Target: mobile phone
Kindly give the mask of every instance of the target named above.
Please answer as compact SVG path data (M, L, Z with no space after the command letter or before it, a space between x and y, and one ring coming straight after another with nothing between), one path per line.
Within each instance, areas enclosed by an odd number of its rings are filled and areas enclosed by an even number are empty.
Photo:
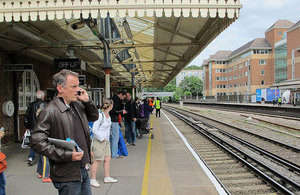
M81 94L81 91L77 91L77 93L80 97Z

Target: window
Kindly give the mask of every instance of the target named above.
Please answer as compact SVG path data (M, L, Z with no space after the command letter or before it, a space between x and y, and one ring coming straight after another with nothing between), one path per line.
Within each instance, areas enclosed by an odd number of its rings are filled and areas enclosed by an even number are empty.
M263 60L259 60L259 64L261 65L265 65L266 64L266 60L264 58Z
M263 70L261 70L261 75L264 75L265 73L265 71Z
M245 77L247 77L247 70L245 73Z
M24 71L22 75L22 79L19 85L19 110L26 110L29 104L35 100L35 95L38 90L40 90L40 85L38 79L36 75L33 71Z
M261 85L264 85L265 84L264 80L261 80Z

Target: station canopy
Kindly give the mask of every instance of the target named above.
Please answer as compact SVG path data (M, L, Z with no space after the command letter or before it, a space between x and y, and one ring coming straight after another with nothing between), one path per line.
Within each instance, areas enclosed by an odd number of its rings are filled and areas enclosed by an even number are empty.
M17 52L41 59L52 61L58 58L80 58L83 62L82 69L99 77L104 77L104 57L105 46L103 40L109 45L111 72L111 82L125 83L125 85L130 86L134 76L135 85L155 87L163 87L170 81L187 65L220 33L238 18L239 11L242 6L238 0L118 0L7 0L1 0L0 5L0 45L4 50ZM92 29L93 24L99 30L100 36Z

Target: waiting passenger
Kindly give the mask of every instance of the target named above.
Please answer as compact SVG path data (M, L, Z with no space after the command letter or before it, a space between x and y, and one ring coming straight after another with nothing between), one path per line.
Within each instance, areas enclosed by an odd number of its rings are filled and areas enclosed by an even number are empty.
M130 93L128 92L127 91L126 96L127 101L125 105L125 110L128 112L124 115L125 123L125 136L127 143L135 146L136 144L136 123L135 123L137 115L136 107L136 103L134 99L132 98Z
M113 107L113 101L109 99L106 99L102 107L102 112L100 112L98 120L94 122L92 130L94 136L93 138L92 145L92 149L93 155L92 156L91 177L91 181L90 179L91 186L98 188L100 187L100 184L97 182L96 177L97 171L101 161L104 161L104 173L105 171L104 183L115 183L119 180L113 179L115 178L110 177L110 170L109 172L111 156L110 144L109 139L111 131L111 117L109 116L109 112Z
M122 100L125 98L126 94L124 91L122 91L117 94L114 95L112 99L113 101L113 107L111 111L109 112L111 119L111 136L110 140L111 146L111 154L112 158L117 158L119 157L118 152L119 131L119 122L118 124L119 118L119 114L126 114L126 110L123 109L123 107Z

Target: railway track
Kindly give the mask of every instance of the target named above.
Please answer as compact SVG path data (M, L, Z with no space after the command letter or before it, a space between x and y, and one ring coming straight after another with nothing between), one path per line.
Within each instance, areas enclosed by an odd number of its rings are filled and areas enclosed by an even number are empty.
M300 185L296 182L265 163L262 163L251 155L247 154L254 151L261 156L267 156L287 170L291 170L294 175L299 176L299 166L287 161L286 160L267 151L261 151L257 146L250 149L248 145L246 149L240 149L246 145L239 140L233 140L216 128L211 125L206 125L196 117L192 117L182 113L177 110L168 108L167 111L175 115L197 131L182 132L186 137L192 146L202 159L205 161L212 171L231 194L261 194L277 192L280 194L300 194Z
M273 111L261 109L253 109L241 107L232 107L230 108L224 107L221 105L210 105L195 103L189 102L185 102L185 104L194 105L198 107L213 109L231 112L238 112L242 114L253 114L263 116L271 117L275 117L284 119L300 121L300 117L299 113L289 112L283 112L279 110L277 111Z

